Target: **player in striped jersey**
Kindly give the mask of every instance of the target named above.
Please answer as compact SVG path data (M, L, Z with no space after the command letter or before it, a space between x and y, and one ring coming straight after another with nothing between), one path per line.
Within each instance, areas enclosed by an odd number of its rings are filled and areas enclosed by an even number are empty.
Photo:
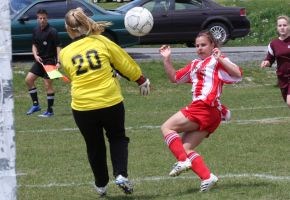
M277 64L277 68L276 73L278 80L278 85L281 91L281 92L283 99L287 104L290 109L290 20L288 16L282 15L284 16L281 16L277 17L277 28L278 38L272 40L268 46L268 52L263 62L262 60L261 66L262 68L267 67L271 67L276 60Z
M128 180L127 166L128 158L128 147L129 139L125 134L125 124L124 126L125 111L119 82L116 76L116 72L128 80L136 82L139 86L142 95L148 95L150 91L150 84L149 79L144 77L140 68L136 62L119 46L104 36L100 35L110 23L106 22L96 22L86 16L81 8L77 8L69 11L65 17L65 24L67 31L73 42L60 51L60 59L61 65L71 81L71 94L72 98L71 105L74 119L82 134L86 143L89 162L95 178L96 191L102 196L106 194L106 190L109 178L106 156L106 147L104 135L104 130L108 139L113 169L113 174L116 178L115 183L127 194L131 194L133 191L132 183Z
M176 176L190 168L200 177L201 181L200 192L208 191L219 179L213 174L212 174L200 155L194 149L219 126L222 116L222 107L220 100L224 83L235 83L241 81L242 74L241 69L228 58L223 55L212 35L209 31L202 31L197 37L195 41L196 48L199 58L195 59L183 68L176 70L173 66L171 59L171 50L169 46L165 45L161 46L159 51L163 58L164 68L167 75L171 82L179 84L182 83L192 83L192 101L188 105L172 116L160 127L165 141L173 154L176 157L177 161L169 175ZM183 133L182 137L179 136L179 133Z

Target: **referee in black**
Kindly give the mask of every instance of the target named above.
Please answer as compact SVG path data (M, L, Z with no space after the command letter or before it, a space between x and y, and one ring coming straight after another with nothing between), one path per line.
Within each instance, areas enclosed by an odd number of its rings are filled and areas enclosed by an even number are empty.
M48 20L48 15L47 11L43 9L38 9L37 16L38 26L34 28L32 38L32 50L35 61L27 75L25 79L26 84L28 88L28 91L32 100L32 107L28 110L26 114L29 115L41 110L38 98L37 89L35 83L38 77L42 77L44 81L45 88L47 95L47 110L42 114L38 116L42 117L50 117L54 115L53 109L54 99L55 93L53 88L52 81L48 76L43 67L42 64L47 65L45 64L55 65L59 68L58 56L61 49L61 44L59 39L57 30L49 25Z

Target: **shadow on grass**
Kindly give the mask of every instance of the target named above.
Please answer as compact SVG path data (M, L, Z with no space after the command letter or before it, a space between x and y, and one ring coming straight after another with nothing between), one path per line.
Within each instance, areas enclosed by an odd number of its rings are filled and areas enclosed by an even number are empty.
M238 183L220 183L212 189L227 190L231 190L233 189L239 191L247 191L248 189L259 188L270 188L275 186L275 184L268 182L259 182L253 183L253 181L248 181L250 182Z

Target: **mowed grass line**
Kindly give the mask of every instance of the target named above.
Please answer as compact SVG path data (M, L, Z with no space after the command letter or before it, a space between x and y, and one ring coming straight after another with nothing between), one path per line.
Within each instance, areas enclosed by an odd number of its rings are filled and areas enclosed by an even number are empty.
M288 191L289 179L290 127L289 110L282 100L278 89L275 85L276 81L273 69L260 70L257 63L243 63L244 79L242 83L225 87L222 101L232 109L232 121L221 125L213 135L207 139L197 149L213 172L220 176L219 184L211 192L204 194L198 192L200 181L192 172L188 172L177 178L169 178L168 174L175 160L166 146L160 133L159 126L171 115L191 100L190 85L176 85L169 83L163 71L163 65L159 62L140 62L141 67L152 83L152 94L147 97L138 96L138 88L135 83L121 79L123 93L125 97L127 134L130 138L129 157L129 174L135 185L135 190L132 196L125 195L110 181L107 199L152 199L156 200L197 199L290 199L290 195ZM93 186L93 177L87 161L84 142L72 119L70 107L69 85L63 83L59 80L55 80L56 88L55 116L48 119L40 118L36 115L28 116L24 115L31 103L24 82L25 75L31 63L14 63L14 79L16 148L17 152L18 198L22 200L39 199L44 200L59 199L88 200L98 198ZM40 100L43 108L47 107L41 79L38 83ZM181 66L185 63L179 62L176 66Z

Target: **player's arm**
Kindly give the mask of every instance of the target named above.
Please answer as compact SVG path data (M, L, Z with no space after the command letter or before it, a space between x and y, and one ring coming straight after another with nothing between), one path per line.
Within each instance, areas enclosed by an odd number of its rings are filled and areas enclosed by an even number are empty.
M238 78L242 77L242 72L240 68L234 63L229 60L230 59L223 57L219 48L214 48L212 53L213 55L216 59L231 76L238 77Z
M261 68L270 67L271 65L269 61L267 60L263 60L260 65Z
M148 95L150 92L150 82L148 78L147 78L143 75L140 67L126 51L116 44L105 38L110 57L110 61L115 69L120 73L120 75L124 77L128 80L136 82L139 86L141 95Z
M41 63L42 61L41 57L39 55L38 57L38 52L37 48L35 44L32 44L32 51L35 61Z
M270 43L267 48L268 48L267 54L265 58L261 63L260 67L262 68L267 67L271 67L274 62L275 62L275 58L273 50L271 46L271 43Z
M175 83L176 81L175 74L176 76L176 71L174 67L173 66L171 59L171 51L170 46L166 45L162 45L159 50L160 54L164 57L163 58L164 69L169 79L172 83Z
M272 65L275 61L275 56L271 55L268 51L266 58L262 61L261 65L262 69L264 67L271 67Z
M61 47L59 46L56 47L57 57L57 61L56 65L58 69L61 65L60 61L60 57L59 54L60 56Z

